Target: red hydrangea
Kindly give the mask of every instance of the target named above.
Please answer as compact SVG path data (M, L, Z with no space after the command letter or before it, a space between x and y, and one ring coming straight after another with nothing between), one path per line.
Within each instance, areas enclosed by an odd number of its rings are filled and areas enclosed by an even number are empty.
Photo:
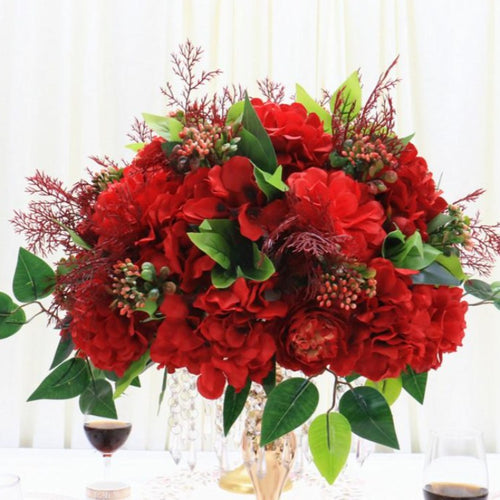
M309 113L301 103L283 104L278 104L271 102L263 102L259 99L252 99L252 104L264 127L269 135L277 155L278 163L284 167L286 177L291 171L303 170L312 166L321 167L327 160L333 148L331 135L325 132L321 121L315 113Z

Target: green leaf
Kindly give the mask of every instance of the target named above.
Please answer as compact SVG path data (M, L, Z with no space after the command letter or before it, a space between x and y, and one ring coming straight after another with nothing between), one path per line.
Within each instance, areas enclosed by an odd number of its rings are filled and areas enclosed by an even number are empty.
M167 386L167 380L168 372L167 368L164 368L164 371L162 381L161 391L159 395L158 404L158 409L157 414L159 414L166 390Z
M390 378L375 382L370 380L365 381L365 386L372 387L380 392L384 397L389 405L392 405L398 398L401 392L402 388L402 380L400 376L396 378Z
M272 200L289 189L282 179L282 166L278 166L278 167L273 174L267 172L254 165L254 174L257 184L261 190L266 196L268 200Z
M362 375L360 375L356 373L351 373L351 374L345 377L344 377L346 381L347 382L351 383L352 382L359 378Z
M127 144L125 147L135 152L137 152L144 148L144 147L146 143L142 142L138 143L135 143Z
M407 146L411 141L415 135L415 133L411 133L413 134L406 136L402 138L399 138L399 140L402 145L403 146Z
M247 383L243 389L238 392L230 385L227 386L224 397L223 410L223 421L224 435L227 436L232 426L242 412L250 390L252 380L248 379Z
M121 396L123 393L141 373L143 373L150 359L149 351L146 351L139 359L132 362L122 377L116 382L114 396L115 399Z
M453 216L442 213L441 213L437 215L427 224L427 232L430 234L438 230L443 227L450 222L454 220Z
M435 261L444 267L448 271L458 280L462 281L466 279L467 275L463 271L459 257L455 255L446 255L442 254L437 257Z
M245 101L238 101L231 105L227 113L226 118L226 122L225 120L226 125L229 125L241 123L243 116L244 109L245 105Z
M401 374L402 380L403 388L417 401L422 405L424 401L427 379L427 372L417 374L412 368L408 366L405 372Z
M117 418L117 413L113 397L113 392L111 384L106 380L101 378L91 382L85 390L80 396L79 401L79 406L82 414L87 415L89 414L106 418Z
M221 267L217 265L211 270L211 280L214 287L222 289L227 288L233 284L236 280L237 276L235 271L230 269L231 270L226 270Z
M55 283L55 274L51 267L40 258L21 247L19 250L17 263L13 281L13 291L16 298L22 302L29 302L43 298L51 294Z
M77 232L61 222L55 219L52 219L53 221L54 222L64 229L70 236L72 240L75 244L81 248L88 250L92 250L92 246L83 240L83 239Z
M487 283L481 280L475 279L469 279L464 284L464 288L466 292L480 299L485 300L490 300L494 294L493 288Z
M298 84L296 84L296 102L301 103L306 109L310 113L315 113L323 123L324 130L328 133L332 133L332 118L330 113L326 110L306 92L304 88Z
M264 379L262 383L262 385L267 396L269 395L271 391L275 388L276 384L276 364L277 363L273 362L273 366L269 373L268 374Z
M342 118L346 123L356 117L361 109L361 85L358 72L354 71L347 79L344 83L339 86L332 96L330 103L331 112L334 113L336 108L337 99L341 100L342 103L339 109Z
M300 378L291 378L277 385L270 393L263 413L260 445L263 446L275 440L293 430L302 424L312 415L316 408L319 400L319 394L317 389L313 383L306 379Z
M13 302L10 296L4 293L0 292L0 340L9 337L19 331L26 322L26 316L24 310L18 305Z
M277 167L277 160L275 159L269 158L265 150L255 135L243 128L239 133L240 140L238 144L238 154L249 158L254 164L259 166L263 170L272 174Z
M266 159L265 163L254 162L262 169L271 173L277 168L277 160L275 151L270 138L262 124L247 95L245 95L242 124L245 130L252 134L257 140L261 147ZM240 150L241 140L237 148Z
M169 141L178 142L182 142L179 133L183 130L184 126L180 121L172 117L161 116L145 113L141 114L145 122L157 135Z
M192 242L201 250L227 271L231 266L231 248L229 244L222 235L215 233L202 232L200 233L187 233L187 235Z
M144 307L137 307L133 310L145 312L149 315L149 318L154 318L159 305L157 300L152 300L154 299L147 298L144 303Z
M349 455L351 443L351 427L348 420L340 413L321 414L314 419L309 428L308 435L309 447L315 464L322 476L326 479L329 484L333 484L335 480L347 461Z
M238 274L246 278L256 281L265 281L274 274L275 270L274 264L272 262L265 254L261 252L256 244L252 242L253 262L252 260L253 267L245 266L238 266Z
M66 331L61 336L54 356L50 367L51 371L53 369L64 361L70 356L73 351L75 347L70 333Z
M423 269L418 273L411 276L412 282L415 284L431 284L436 285L459 286L461 281L457 279L445 268L436 262L434 262L427 267Z
M378 443L398 449L399 445L395 431L392 414L389 406L386 400L377 390L370 387L357 387L344 393L339 403L339 411L349 420L353 432L359 436Z
M416 231L407 239L399 229L388 234L383 242L382 255L392 261L395 267L408 269L419 270L427 267L436 260L438 256L442 255L441 251L427 244L423 243L420 233Z
M60 365L47 376L27 400L32 401L42 399L69 399L77 396L84 392L90 382L90 377L88 368L85 360L78 358L71 358Z

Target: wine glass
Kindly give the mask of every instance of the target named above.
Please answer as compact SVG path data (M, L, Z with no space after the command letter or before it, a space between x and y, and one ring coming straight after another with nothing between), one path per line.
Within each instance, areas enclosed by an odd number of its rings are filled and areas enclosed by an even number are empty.
M0 498L3 500L22 500L22 494L21 490L20 479L18 475L7 473L2 473L0 476Z
M130 486L125 482L112 479L110 474L111 460L113 453L119 449L126 441L131 431L132 424L129 421L110 418L106 418L90 415L85 415L84 430L87 437L92 446L102 453L104 466L103 479L92 483L87 486L87 497L91 498L106 499L123 498L130 494Z
M484 446L481 433L473 429L450 429L432 431L428 449L426 453L424 469L424 500L447 500L464 499L479 500L488 498L488 476Z

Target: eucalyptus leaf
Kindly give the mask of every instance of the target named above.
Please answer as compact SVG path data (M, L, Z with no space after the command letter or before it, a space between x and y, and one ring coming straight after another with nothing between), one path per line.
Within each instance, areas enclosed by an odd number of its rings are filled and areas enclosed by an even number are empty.
M398 449L399 446L396 434L391 410L385 398L373 387L357 387L344 393L339 403L339 410L349 421L353 432L359 436L378 443Z
M86 361L80 358L71 358L60 365L46 377L28 399L28 401L32 401L42 399L69 399L77 396L84 392L90 382L90 376Z
M459 286L462 282L459 280L444 267L436 262L434 262L427 267L423 269L418 273L411 276L412 282L415 284L429 284L436 285Z
M117 380L115 387L114 396L115 399L122 395L125 390L131 385L133 380L143 373L147 365L150 358L149 351L146 351L139 359L132 362L127 370L123 376Z
M441 213L437 215L427 224L427 232L430 234L445 226L445 225L454 220L453 216L442 213Z
M464 284L464 288L466 292L480 299L485 300L490 300L494 294L493 288L487 283L481 280L475 279L469 279Z
M106 418L117 419L117 413L113 397L113 392L111 384L106 380L100 377L99 379L93 380L81 394L79 400L79 405L81 412L85 415L89 414Z
M32 253L20 247L13 282L13 291L16 299L22 302L31 302L45 297L51 294L55 285L55 274L51 267L44 261Z
M417 374L412 368L408 366L405 372L401 373L403 387L413 398L421 404L424 402L426 386L428 377L427 372Z
M309 447L315 464L322 476L326 479L329 484L333 484L335 480L347 461L349 455L351 443L351 427L348 420L340 413L321 414L314 419L309 428L308 435Z
M263 446L288 433L304 423L314 412L317 406L319 399L319 394L317 389L313 383L306 379L296 377L285 380L274 388L269 395L263 414L260 445Z
M26 316L24 310L18 305L13 302L10 296L4 293L0 292L0 340L9 337L19 331L26 322Z
M224 397L223 410L223 421L224 435L227 436L231 428L241 413L244 407L250 391L251 381L249 378L244 388L238 392L231 385L227 385Z
M323 123L324 130L328 133L332 133L332 118L330 113L325 109L315 100L309 95L303 87L296 83L296 96L295 101L303 105L309 113L315 113Z
M376 382L369 380L365 381L365 386L372 387L381 393L384 397L389 405L392 405L398 398L401 392L402 388L402 380L400 376L396 378L389 378L381 380Z

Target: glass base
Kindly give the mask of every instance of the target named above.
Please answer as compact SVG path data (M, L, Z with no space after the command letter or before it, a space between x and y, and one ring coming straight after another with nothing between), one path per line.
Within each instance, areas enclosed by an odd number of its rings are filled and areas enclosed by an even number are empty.
M94 482L88 485L86 489L86 495L87 499L100 500L114 500L127 499L131 497L131 490L130 486L123 482L119 481L103 481Z

